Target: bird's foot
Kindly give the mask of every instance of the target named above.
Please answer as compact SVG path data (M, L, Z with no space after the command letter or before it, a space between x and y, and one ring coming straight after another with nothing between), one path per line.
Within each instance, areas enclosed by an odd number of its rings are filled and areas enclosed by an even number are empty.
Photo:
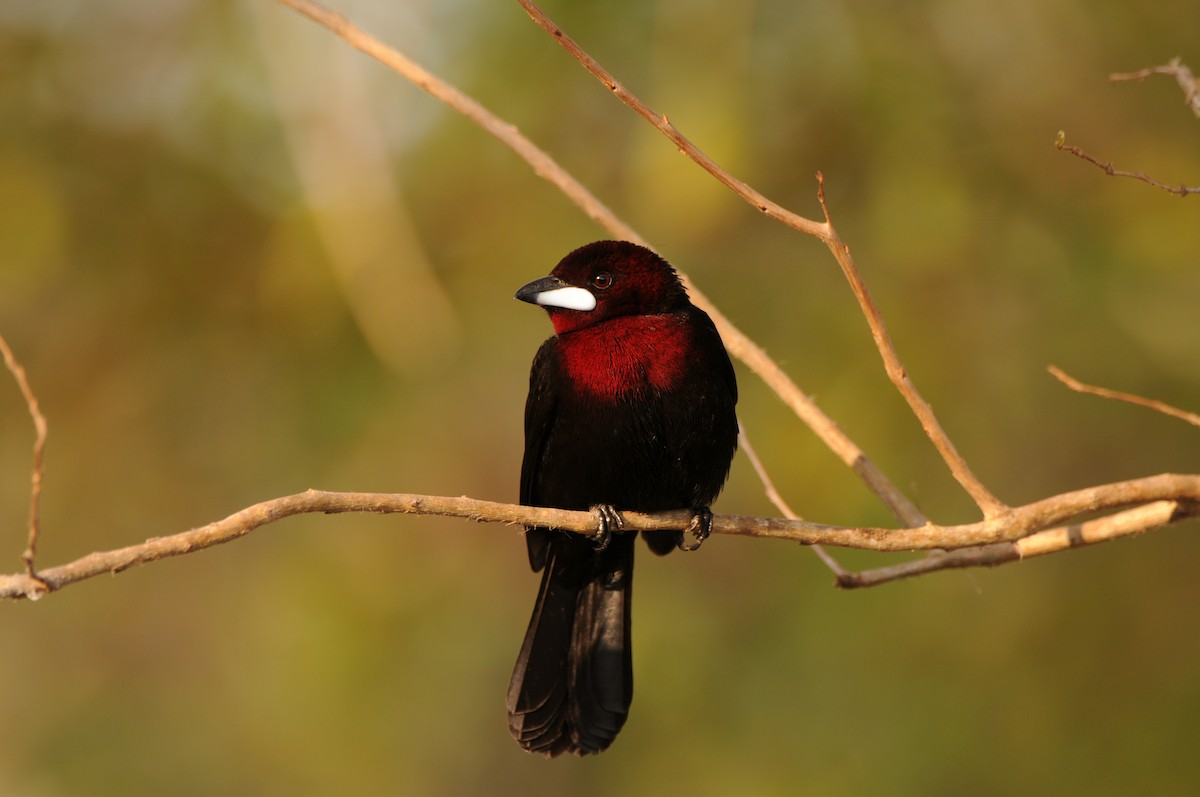
M713 521L713 514L708 506L693 506L693 516L691 522L686 530L681 534L678 546L681 551L694 551L700 548L703 543L711 534Z
M613 532L622 530L624 521L621 515L611 504L599 504L592 507L592 511L598 516L597 530L592 537L597 553L604 551L610 544Z

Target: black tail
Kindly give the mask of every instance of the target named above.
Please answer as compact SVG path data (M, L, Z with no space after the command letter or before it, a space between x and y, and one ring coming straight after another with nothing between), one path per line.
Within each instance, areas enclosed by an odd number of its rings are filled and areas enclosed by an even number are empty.
M630 640L630 616L634 534L615 533L608 548L598 553L589 539L573 534L553 531L535 607L512 677L507 697L510 730L524 749L551 757L567 751L580 755L601 752L610 745L625 721L632 697L632 670Z

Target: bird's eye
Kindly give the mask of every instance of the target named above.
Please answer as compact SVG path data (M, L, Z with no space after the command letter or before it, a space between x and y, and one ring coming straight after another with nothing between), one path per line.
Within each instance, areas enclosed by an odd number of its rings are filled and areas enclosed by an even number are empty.
M613 281L613 277L611 273L602 271L594 275L591 280L592 285L596 288L601 290L606 289L612 285Z

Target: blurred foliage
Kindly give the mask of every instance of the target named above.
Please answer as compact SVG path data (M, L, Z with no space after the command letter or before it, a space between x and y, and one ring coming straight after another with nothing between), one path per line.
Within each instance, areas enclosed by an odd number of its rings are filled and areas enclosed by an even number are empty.
M942 574L859 593L839 593L811 553L779 544L715 538L699 555L640 559L634 648L639 693L623 737L601 758L548 762L522 754L505 731L503 693L536 587L516 530L432 519L323 517L292 520L220 549L78 585L41 603L0 605L0 795L191 794L1192 794L1199 779L1200 653L1197 525L991 571ZM572 248L603 234L495 141L289 10L269 0L2 3L0 11L0 327L26 365L50 422L42 564L206 523L256 500L313 487L515 498L527 364L550 325L510 295ZM1198 408L1200 204L1105 175L1053 148L1056 130L1097 156L1168 181L1198 182L1200 128L1169 78L1111 86L1105 76L1181 57L1198 68L1196 3L1086 4L1073 0L748 3L662 1L547 5L548 12L628 85L731 171L788 206L815 215L815 171L914 378L982 479L1014 503L1101 481L1197 468L1197 431L1150 412L1067 392L1043 371L1052 362L1081 379ZM767 221L695 169L574 64L511 3L339 3L362 26L456 83L530 135L692 276L936 519L953 523L974 515L887 382L836 266L820 245ZM875 499L744 371L741 414L789 501L812 520L889 523ZM24 542L31 432L18 392L0 387L0 539L13 571ZM772 513L742 459L717 510ZM851 552L854 568L890 560Z

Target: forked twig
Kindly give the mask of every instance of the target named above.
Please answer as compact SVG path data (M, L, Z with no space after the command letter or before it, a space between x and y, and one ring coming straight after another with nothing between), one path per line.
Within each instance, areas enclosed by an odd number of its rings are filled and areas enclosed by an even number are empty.
M1041 531L1016 541L994 543L954 550L934 551L919 559L879 568L838 576L837 585L843 588L871 587L936 571L955 568L993 567L1006 563L1147 532L1197 515L1200 505L1167 500L1150 503L1070 526L1063 526Z

